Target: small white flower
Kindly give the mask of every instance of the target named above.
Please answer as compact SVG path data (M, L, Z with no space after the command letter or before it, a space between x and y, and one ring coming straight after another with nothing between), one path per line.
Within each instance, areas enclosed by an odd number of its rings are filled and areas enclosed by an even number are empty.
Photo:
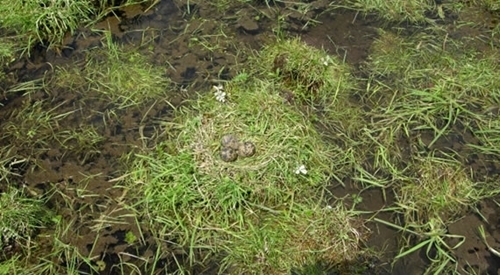
M226 99L225 96L226 98L226 93L221 91L216 91L214 94L216 98L217 101L222 102L224 103Z
M306 170L305 165L302 165L298 167L295 171L296 174L302 174L306 175L308 171Z
M219 85L215 86L213 86L213 89L217 92L222 92L224 88L223 87L220 83Z
M326 57L322 57L321 59L320 57L320 61L324 66L328 66L329 64L329 59L328 57L324 58Z
M223 86L220 84L216 86L213 86L214 91L215 90L214 94L216 98L217 101L222 102L224 103L226 100L226 94L223 90Z

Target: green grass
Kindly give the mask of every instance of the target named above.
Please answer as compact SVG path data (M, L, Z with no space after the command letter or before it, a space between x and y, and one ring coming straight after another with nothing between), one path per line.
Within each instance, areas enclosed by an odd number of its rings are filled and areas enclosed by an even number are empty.
M441 158L431 155L421 159L417 159L414 165L415 167L414 176L410 179L417 182L402 183L397 192L397 202L405 209L404 218L407 223L415 224L424 223L430 219L439 217L446 221L451 223L457 218L462 217L471 205L474 205L487 194L481 194L486 190L481 190L480 184L472 181L469 174L461 167L461 163L450 158Z
M79 237L80 231L74 229L77 221L83 219L81 210L89 206L80 204L75 209L75 200L54 186L46 194L46 199L30 198L16 188L10 188L0 195L0 205L4 210L0 215L0 227L2 231L2 236L7 240L14 239L19 247L11 254L0 254L0 274L80 274L82 270L89 269L93 272L102 271L101 261L96 257L91 258L97 237L87 256L74 243ZM54 199L59 201L55 209L47 209L46 205L48 200L54 203ZM4 244L0 243L3 253L7 251ZM34 195L34 190L25 189ZM81 196L85 191L79 190Z
M309 47L297 39L274 41L254 55L240 74L231 81L215 82L225 91L225 102L218 101L213 90L205 91L175 112L175 120L161 122L162 131L141 150L127 154L128 171L117 179L125 192L118 200L125 214L104 213L88 227L101 233L106 224L120 224L132 219L139 230L126 234L129 245L145 244L145 232L152 232L159 242L151 262L137 254L135 261L126 261L132 255L120 255L124 261L113 268L124 273L141 269L153 272L164 259L177 261L179 274L217 261L220 273L279 274L316 267L323 263L330 266L357 260L369 251L359 246L366 235L355 203L350 207L327 191L326 186L351 182L363 188L377 188L394 193L395 203L382 210L394 212L400 220L374 220L402 231L402 246L396 260L422 250L430 261L426 273L452 272L459 264L453 253L464 241L464 236L450 234L446 227L476 208L477 202L497 195L496 179L480 175L467 164L467 154L480 153L494 161L500 154L498 55L494 48L482 53L451 38L446 30L435 27L416 30L412 36L381 30L361 71L366 79L354 78L351 67L338 58ZM106 32L102 47L88 50L84 67L57 67L52 79L40 87L34 82L11 88L8 93L27 92L25 104L12 112L8 122L2 124L2 141L13 144L1 147L0 178L2 182L17 176L8 168L15 162L24 162L57 145L63 150L63 157L74 156L83 162L99 154L103 140L96 128L85 124L85 116L75 128L68 127L67 122L78 114L63 103L55 105L35 99L43 88L50 95L51 88L75 93L84 106L106 106L108 116L118 120L121 112L149 107L152 103L163 99L171 87L163 69L151 65L147 58L137 50L118 46ZM55 192L62 200L60 207L67 207L76 220L56 216L52 221L56 227L36 239L47 246L45 250L34 242L27 254L45 253L37 259L12 257L0 265L0 272L35 273L76 273L81 266L88 266L96 272L104 268L92 250L87 255L72 245L73 229L82 212L71 207L76 199L69 195ZM346 7L365 13L375 13L388 22L430 23L426 14L430 12L442 16L443 10L458 12L462 4L437 7L430 1L347 1ZM227 163L219 159L220 139L227 132L256 144L257 151L254 156ZM78 24L52 18L46 34L33 32L35 41L48 34L53 40ZM202 47L209 51L221 51L224 45L210 45L213 36L197 36L190 40L191 46ZM12 61L12 44L5 44L0 53L0 59L5 63ZM470 135L459 151L449 147L455 136ZM494 2L470 2L493 11L499 9ZM215 40L230 39L221 26ZM224 10L230 3L225 0L211 3ZM76 196L94 196L83 189L74 189ZM76 110L85 115L99 110ZM296 6L306 13L309 6ZM298 170L303 165L307 173Z
M15 267L19 269L21 274L79 274L83 270L88 269L92 272L101 272L98 257L91 258L89 255L84 255L80 250L80 248L74 245L74 238L78 236L78 232L74 232L74 223L77 218L69 219L64 219L60 216L56 216L53 227L43 235L38 236L37 241L45 246L37 246L32 253L39 257L24 265L19 264ZM93 247L91 247L89 254L91 255Z
M137 155L134 164L131 181L141 183L130 188L142 190L144 198L141 202L146 209L146 215L151 217L152 227L171 234L177 241L180 247L190 247L190 257L195 257L193 250L202 248L212 252L228 254L224 261L228 267L237 268L247 272L274 272L287 270L301 262L301 257L307 259L314 250L324 257L338 257L337 261L343 259L332 251L343 251L347 256L356 252L356 242L352 240L351 224L347 211L333 211L329 217L315 196L320 196L317 188L327 182L326 174L333 172L327 164L333 154L316 140L320 138L301 116L285 109L277 110L277 106L282 105L282 98L278 95L268 95L273 89L263 86L240 90L227 88L238 105L214 105L212 96L200 98L202 104L196 107L196 113L183 114L188 120L179 123L180 131L171 153L166 142L157 145L156 150L145 155ZM255 142L258 151L256 156L229 164L221 161L218 156L219 138L226 132L239 133L241 137ZM320 232L324 235L344 234L346 246L334 240L330 243L315 239L316 235L308 235L309 230ZM295 170L303 163L309 170L307 175L296 175ZM259 114L253 113L257 103L269 106ZM267 259L256 263L254 256L260 254ZM303 244L297 243L297 239L303 239Z
M371 163L358 170L360 183L369 187L391 188L395 195L395 204L392 209L403 219L394 223L381 222L401 230L406 237L405 246L397 258L402 257L423 248L431 262L426 271L430 273L453 269L457 263L452 251L463 243L463 236L449 235L446 230L447 226L471 211L477 211L476 206L481 200L498 195L500 191L495 185L495 178L481 175L466 165L468 154L480 152L497 156L496 134L498 130L496 109L500 87L497 80L498 70L496 54L484 55L472 49L465 49L460 42L445 38L440 29L430 29L425 33L419 33L411 37L403 37L397 33L383 32L373 44L365 72L369 77L364 97L371 110L366 114L372 122L364 128L366 152ZM461 151L452 150L453 136L469 133L482 141L478 143L469 137ZM456 240L454 245L450 245L452 239Z
M350 91L355 83L351 75L349 66L337 58L329 55L324 51L314 49L306 45L298 39L280 40L265 47L260 55L262 61L260 69L279 79L283 87L281 88L291 90L295 99L301 103L326 109L331 108L341 108L336 107L339 103L346 103L349 93L344 91Z
M65 152L63 156L67 155L71 155L75 157L82 163L91 158L100 154L100 146L105 142L105 138L92 126L82 125L75 129L70 129L60 132L58 137L62 148Z
M14 256L17 249L29 248L33 244L31 239L39 228L49 225L51 223L52 213L45 208L43 200L28 197L24 192L24 190L20 190L11 186L6 186L0 195L0 206L2 210L0 214L0 232L1 236L0 245L0 260L9 259L8 253L11 252Z
M103 41L105 48L97 48L89 50L86 63L84 69L76 68L58 68L55 76L52 80L53 85L57 88L62 89L69 89L74 92L79 93L88 101L103 101L115 110L131 108L140 108L156 100L162 100L172 88L169 80L165 75L164 69L150 64L149 65L147 57L142 54L135 49L128 49L113 42L110 33L106 32Z
M446 269L451 268L457 263L453 251L464 243L465 236L455 235L448 233L448 226L471 211L478 211L475 207L481 200L497 195L500 191L492 183L474 182L460 162L454 160L449 156L442 158L430 155L416 159L412 167L413 171L407 173L408 177L397 185L394 189L396 200L393 210L402 218L400 226L376 219L377 221L400 230L405 237L400 253L396 256L396 260L422 249L430 261L429 265L426 270L427 274L440 274Z
M345 171L343 149L337 146L327 146L307 116L301 110L312 107L317 100L327 101L329 92L331 100L344 97L338 89L333 90L348 72L334 57L322 56L331 60L329 67L319 62L320 52L300 45L298 41L279 41L273 46L284 50L283 45L295 45L294 49L286 48L292 56L289 60L307 60L310 56L293 57L298 49L316 53L314 64L293 64L300 70L312 70L311 77L317 77L316 73L329 74L332 83L325 83L323 88L317 87L317 96L307 95L305 79L285 84L290 88L297 88L295 96L300 99L297 105L289 103L280 91L286 82L272 70L262 71L242 81L221 83L226 94L225 102L218 102L213 93L201 95L186 108L178 109L176 121L164 124L164 132L168 139L159 140L155 147L130 156L130 172L125 188L136 191L134 208L142 217L148 217L150 227L159 237L175 241L174 245L188 254L188 265L204 263L213 258L222 258L220 272L227 271L249 274L280 274L305 265L323 261L333 264L354 259L359 252L358 243L362 237L359 218L339 201L327 206L325 188L331 178L341 178ZM242 140L252 141L258 150L254 156L229 163L224 162L219 158L220 138L227 133L236 134ZM254 62L268 66L269 59L277 50L271 47ZM307 170L307 174L295 173L302 164Z
M2 139L7 140L13 140L13 144L19 148L23 148L34 152L38 150L48 150L50 147L50 142L56 141L59 134L60 122L72 112L58 113L57 109L62 105L58 105L49 109L45 108L44 101L36 101L32 103L31 100L27 100L24 106L20 109L13 112L8 121L2 128Z
M1 125L2 133L0 140L5 141L10 140L10 146L16 147L15 153L26 158L36 157L57 145L61 147L64 155L70 154L84 161L88 158L99 154L99 147L103 141L103 137L91 126L82 125L74 130L72 127L61 125L76 111L60 111L66 102L48 108L49 102L42 100L32 100L28 98L21 108L12 112L9 119L5 124Z
M352 68L347 64L338 58L330 55L322 50L314 49L304 44L298 38L289 40L280 40L264 47L260 54L257 70L268 73L270 78L275 78L279 80L277 89L284 99L305 115L314 123L317 128L326 133L330 141L336 143L345 150L349 150L354 147L359 130L366 124L358 101L357 103L353 98L358 86L357 80L351 74ZM350 153L342 153L340 157L347 157Z
M56 67L54 75L47 75L44 79L23 83L9 89L8 96L16 94L24 96L18 109L13 109L8 113L9 119L0 125L2 132L1 141L10 145L2 147L2 168L0 175L2 182L10 181L17 176L10 166L18 163L27 162L28 170L38 163L39 157L50 150L54 150L60 158L84 163L100 154L101 146L105 140L99 127L88 123L89 116L98 111L87 107L97 102L110 108L104 119L108 119L126 109L145 107L149 103L163 99L170 83L164 76L163 70L148 64L145 56L135 51L127 51L109 41L104 49L94 49L89 52L87 65L84 71ZM77 222L89 217L81 217L83 209L94 208L83 203L75 210L76 201L96 194L88 194L84 187L74 188L74 193L68 194L56 190L47 191L50 197L58 197L50 203L57 206L56 213L71 213L71 217L57 216L52 228L44 230L44 234L38 235L31 246L22 251L26 257L19 257L8 262L9 274L75 274L88 267L96 272L105 269L104 262L94 257L93 249L86 251L76 246L74 237L80 233L75 229ZM94 219L91 224L87 224L91 229L100 232L109 223L125 223L122 218L109 216L103 213L99 219ZM80 106L69 105L67 101L60 101L52 97L63 92L70 98L78 97ZM134 264L125 262L126 267ZM98 232L95 241L99 240Z
M0 13L2 16L1 24L9 30L13 30L18 35L24 37L24 43L28 43L28 47L39 41L47 41L48 44L61 43L67 32L73 33L82 22L88 22L93 11L93 6L91 1L80 1L62 0L41 2L32 0L28 1L8 1L2 0L0 3Z
M16 148L7 144L6 146L0 147L0 157L1 155L0 164L0 182L6 183L10 183L10 182L14 177L18 177L20 176L17 172L12 169L13 166L22 164L27 162L29 160L16 154Z
M0 64L8 64L14 60L15 54L15 46L14 42L10 41L7 39L4 39L0 40Z
M395 228L407 234L412 234L406 241L408 247L414 237L418 238L416 244L405 250L402 249L400 253L395 257L395 260L420 250L423 249L427 258L430 262L426 269L424 274L458 274L456 270L456 260L453 255L452 251L460 246L464 243L466 238L464 236L454 235L447 233L447 228L444 222L439 219L431 219L427 222L423 224L418 224L418 226L412 225L403 227L375 218L375 220L381 223ZM454 242L454 246L449 244L450 240ZM413 229L417 229L419 231L414 231Z
M489 125L491 120L487 113L495 108L500 87L495 76L497 71L495 55L482 56L472 50L462 51L460 45L448 40L446 50L442 48L442 40L426 35L404 40L396 35L384 33L374 44L369 65L370 89L365 95L375 107L370 114L375 125L371 128L380 129L377 135L387 137L382 139L387 143L392 143L395 136L410 138L416 137L419 144L431 148L439 140L444 138L451 132L464 128L477 133L484 125ZM431 133L430 141L415 135L419 133ZM380 82L382 78L387 80Z
M437 19L451 19L453 15L459 14L469 6L478 11L487 11L493 13L500 9L500 4L497 0L449 1L443 1L439 4L432 0L405 0L407 1L395 0L384 1L382 0L350 0L348 1L332 1L330 5L333 9L343 8L358 11L365 15L374 15L381 19L385 23L398 23L405 22L416 25L424 23L434 24Z
M428 20L427 19L424 12L434 10L435 6L432 1L422 0L411 0L407 1L393 0L389 1L373 0L363 1L355 0L351 0L344 3L340 3L332 2L332 6L337 8L340 7L351 9L358 10L364 13L374 13L381 18L388 21L399 21L420 22Z
M470 4L468 5L472 5L480 7L485 9L491 12L494 12L500 10L500 2L496 0L475 0L471 1L466 1Z
M348 1L334 1L329 5L335 9L340 8L344 8L358 11L364 14L374 14L385 22L399 23L406 22L414 24L425 23L433 23L436 18L444 19L448 16L445 12L451 12L455 13L460 11L460 9L466 4L459 2L450 3L446 2L437 6L434 0L409 0L405 1L397 0L391 0L387 1L379 0L366 0L362 1L358 0L350 0Z
M109 1L95 1L87 0L81 1L65 0L43 1L30 0L26 1L10 1L2 0L0 3L0 15L2 25L7 31L12 32L19 37L25 51L30 51L31 46L38 42L42 42L50 46L60 46L67 34L73 34L78 28L101 19L107 14L118 7L110 6ZM142 0L126 0L121 6L136 4L146 2Z

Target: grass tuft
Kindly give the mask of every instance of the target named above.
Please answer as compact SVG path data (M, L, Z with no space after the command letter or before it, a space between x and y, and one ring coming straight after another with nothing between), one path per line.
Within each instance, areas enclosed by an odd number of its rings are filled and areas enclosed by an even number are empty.
M348 1L334 1L329 5L335 8L345 8L355 10L365 14L374 14L378 17L388 22L398 23L402 22L415 23L433 23L436 18L445 19L448 14L444 12L458 12L464 5L459 1L452 3L444 3L436 4L436 1L430 0L405 0L407 1L393 0L386 1L380 0L350 0Z
M0 213L0 261L7 259L14 255L23 247L29 247L33 245L31 239L38 229L51 223L52 214L44 206L44 200L30 198L20 190L11 186L7 186L0 194L0 207L2 210Z
M140 107L154 100L160 99L164 97L168 91L170 82L162 69L149 64L145 56L133 49L127 49L112 42L111 33L105 32L105 48L101 48L91 49L88 54L87 61L84 70L76 69L69 69L59 68L53 81L57 88L68 89L82 93L87 99L94 98L98 100L106 100L113 107L120 109L125 109L131 107Z
M336 146L327 146L307 116L285 98L280 90L285 80L272 71L268 74L264 71L246 80L224 83L215 89L216 95L212 93L206 94L191 102L191 107L178 110L178 121L164 124L167 140L160 140L156 146L132 157L130 175L126 188L140 191L135 209L144 209L139 214L148 218L151 227L163 238L174 240L177 247L186 251L190 265L215 257L222 258L220 272L228 271L247 274L281 274L303 265L319 262L337 263L354 259L359 252L358 244L362 236L358 219L355 214L344 208L342 200L328 206L323 198L326 186L332 177L341 178L344 163L343 150ZM234 134L242 141L252 141L256 147L256 155L231 162L225 162L219 157L220 141L225 134ZM318 97L305 97L308 85L320 79L311 73L312 78L296 77L287 85L303 95L308 104L316 100L327 102L327 87L338 87L338 83L323 82L316 88ZM303 70L338 72L330 80L346 73L341 65L332 61L330 69L316 59L317 63L293 65ZM298 42L284 41L279 47L295 42L296 48L288 49L290 56L297 55ZM261 57L266 61L268 52Z
M16 36L19 43L24 52L30 52L32 46L39 42L49 47L54 46L59 47L68 33L72 35L78 28L102 19L108 14L119 7L114 6L114 1L99 0L95 1L89 0L76 1L66 0L38 1L40 0L14 1L0 0L0 21L5 29ZM143 0L128 0L119 2L121 7L146 2Z

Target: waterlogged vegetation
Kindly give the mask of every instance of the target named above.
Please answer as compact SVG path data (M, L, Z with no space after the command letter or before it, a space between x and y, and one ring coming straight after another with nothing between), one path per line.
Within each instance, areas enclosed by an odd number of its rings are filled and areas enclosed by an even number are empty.
M498 257L495 213L500 190L498 186L500 83L498 28L480 21L462 21L479 12L498 19L499 2L491 1L353 1L306 4L292 1L214 1L204 6L196 1L144 3L141 7L145 15L180 12L181 28L174 22L169 30L140 28L130 32L141 36L138 42L130 37L129 43L118 42L111 31L89 29L78 34L79 39L95 41L74 54L70 62L61 62L61 56L34 80L28 65L5 70L0 129L0 274L325 274L329 271L345 274L391 274L402 260L421 257L423 262L413 274L472 274L495 273L499 267L486 259ZM53 1L48 2L26 1L17 3L3 19L0 60L6 66L24 59L18 55L42 44L60 54L63 38L104 18L105 13L113 11L116 19L122 10L104 3ZM377 35L367 49L367 58L358 64L348 64L344 55L312 47L290 33L298 20L307 29L320 23L318 10L331 16L350 10L378 18ZM255 154L232 161L221 159L221 139L228 133L255 145ZM265 22L270 26L266 37L256 50L236 43L237 38L260 29ZM168 50L188 33L192 52L178 50L172 59L161 49L164 34ZM218 34L202 33L211 21L196 21L207 14L204 8L220 12ZM236 8L255 13L231 27L231 18L222 15ZM371 239L397 239L396 247L372 246ZM176 83L168 76L177 74L176 68L186 68L179 74L197 81ZM367 207L374 194L381 194L382 207ZM195 69L204 61L217 71L208 72ZM222 56L235 58L234 68L226 68ZM455 225L469 219L473 221L462 231ZM123 20L142 24L140 16ZM379 235L383 228L393 229L390 235ZM194 63L178 64L179 55L186 63L196 56ZM474 261L462 251L475 251ZM177 40L167 35L170 30L179 35ZM387 27L405 22L405 28ZM339 190L351 190L344 197ZM364 20L355 13L353 20ZM158 23L149 17L151 26Z
M165 96L170 83L168 79L163 75L162 68L148 64L147 58L142 54L133 49L127 49L120 47L112 41L111 33L105 31L105 38L103 38L104 48L89 49L83 70L80 68L60 68L57 72L55 77L51 81L60 89L67 89L73 92L78 92L88 100L93 102L100 101L107 104L109 108L119 110L129 108L141 108L155 100L161 99Z

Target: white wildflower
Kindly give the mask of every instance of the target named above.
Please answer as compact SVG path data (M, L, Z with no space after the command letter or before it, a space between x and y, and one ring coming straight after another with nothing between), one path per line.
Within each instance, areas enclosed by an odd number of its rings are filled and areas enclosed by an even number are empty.
M219 85L215 86L213 86L213 89L217 92L222 92L224 88L223 87L220 83Z
M224 92L218 91L214 93L217 101L222 102L224 103L226 100L226 93Z
M216 98L217 101L222 102L224 103L226 100L226 94L223 90L223 86L220 84L216 86L213 86L214 91L215 90L214 94Z
M308 171L306 170L305 165L300 165L295 171L296 174L302 174L306 175Z
M321 60L320 61L324 66L328 66L329 64L329 59L330 61L329 57L323 57L319 59Z

